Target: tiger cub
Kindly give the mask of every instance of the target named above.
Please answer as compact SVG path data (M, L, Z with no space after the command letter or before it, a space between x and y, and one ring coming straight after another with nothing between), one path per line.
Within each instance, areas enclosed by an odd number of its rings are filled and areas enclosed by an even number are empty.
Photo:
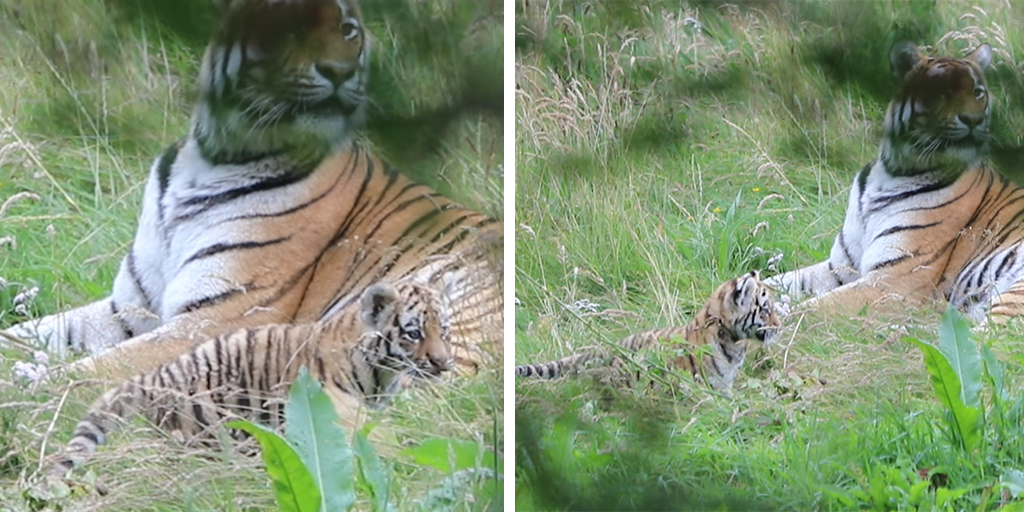
M1024 312L1024 189L997 172L984 158L989 137L992 104L984 73L993 60L993 50L984 43L962 58L924 55L913 43L901 42L893 46L889 57L896 85L884 119L884 132L876 158L861 169L852 183L844 224L835 239L828 260L766 279L767 283L783 293L810 298L805 304L810 308L850 313L888 301L885 308L934 301L947 302L963 311L977 323L985 323L988 311L996 322Z
M308 367L311 376L323 383L327 391L355 397L369 407L382 407L399 388L399 383L410 379L434 377L453 368L449 329L450 307L446 294L415 282L401 282L395 285L380 282L369 287L362 294L358 313L340 315L326 322L299 325L281 324L237 331L212 339L150 373L141 374L102 395L78 424L53 474L60 477L89 458L123 419L132 414L142 414L160 428L209 439L209 432L226 418L241 417L276 426L282 422L283 399L302 366Z
M683 344L697 351L690 351L685 355L675 355L666 358L669 368L689 372L695 380L703 381L713 389L731 397L733 382L745 358L748 340L755 339L769 344L780 324L770 290L760 279L757 270L747 274L724 283L718 287L707 304L699 310L692 321L687 326L656 329L630 335L620 341L617 345L630 352L657 348L664 351ZM590 350L561 359L545 363L523 365L515 367L515 375L521 377L537 377L550 379L578 371L593 360L601 360L603 364L621 369L625 364L621 358L604 350Z

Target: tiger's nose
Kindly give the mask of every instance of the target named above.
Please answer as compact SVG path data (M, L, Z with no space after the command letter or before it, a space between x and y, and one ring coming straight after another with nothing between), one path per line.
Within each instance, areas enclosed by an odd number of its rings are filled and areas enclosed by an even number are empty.
M979 125L984 121L984 114L979 114L959 113L958 116L959 120L963 123L968 127L973 129Z
M320 62L315 64L316 71L322 76L336 86L340 85L348 81L355 75L356 67L351 64L336 62Z

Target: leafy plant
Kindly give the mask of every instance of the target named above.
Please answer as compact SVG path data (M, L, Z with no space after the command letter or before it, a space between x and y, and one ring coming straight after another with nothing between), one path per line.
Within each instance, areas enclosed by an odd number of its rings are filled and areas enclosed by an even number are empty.
M259 440L268 474L273 482L276 500L283 512L330 512L350 510L356 501L355 489L369 496L372 510L376 512L394 512L397 508L390 500L392 485L391 469L380 459L367 437L372 424L354 433L351 447L346 443L344 430L338 423L338 417L328 396L303 366L291 388L285 410L286 427L284 436L266 427L246 421L233 421L226 426L243 430ZM421 510L451 510L461 503L468 490L485 503L500 504L500 485L504 466L495 453L486 451L479 443L447 438L430 438L419 445L401 452L418 464L435 468L449 475L421 500Z
M244 430L259 441L269 477L274 485L275 497L282 511L291 512L320 512L349 510L356 501L353 478L354 456L358 457L360 469L358 475L360 487L367 490L373 498L373 509L377 511L395 510L388 500L389 478L375 452L362 432L355 434L353 441L355 451L346 444L344 431L338 423L338 417L328 396L322 390L319 382L309 376L307 369L303 367L291 388L285 410L287 424L284 436L266 427L246 421L233 421L226 426Z
M989 348L983 344L979 349L971 339L969 323L957 309L950 306L943 316L939 330L939 340L936 346L908 337L903 339L922 350L927 371L931 377L932 386L939 401L946 409L948 426L968 462L981 466L987 465L987 453L1008 439L1006 425L1019 424L1020 396L1014 402L1005 388L1003 368ZM1013 468L1002 468L996 488L1003 490L1008 497L1017 498L1024 490L1024 472ZM963 489L951 491L941 487L936 490L937 504L941 507L963 495L967 491ZM982 400L982 392L985 382L991 387L990 404L987 410ZM990 425L995 427L993 432L988 432ZM991 492L986 488L985 495Z
M949 413L949 426L963 449L969 453L977 448L983 437L984 413L980 397L983 375L981 358L970 337L969 324L959 311L950 306L943 316L939 331L939 346L933 346L910 336L903 339L916 346L923 352L927 371L931 377L932 386L939 400ZM993 357L990 363L996 363Z

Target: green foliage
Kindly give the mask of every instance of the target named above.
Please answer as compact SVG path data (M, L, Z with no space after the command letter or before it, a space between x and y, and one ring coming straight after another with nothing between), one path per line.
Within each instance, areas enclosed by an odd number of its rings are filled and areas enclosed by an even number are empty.
M353 454L345 439L345 432L338 423L338 417L328 396L320 388L320 384L309 376L307 369L303 367L290 390L289 399L285 407L286 436L292 443L323 497L322 510L348 510L356 500L352 484L353 472Z
M320 488L309 468L292 445L286 439L270 429L263 426L244 421L236 421L225 424L229 427L241 429L256 438L260 443L267 472L273 482L275 495L278 504L283 512L314 512L325 510L326 496L322 496Z
M252 435L260 442L268 474L273 482L277 501L282 510L295 512L342 511L350 509L355 500L352 479L353 453L345 442L344 432L337 423L338 417L327 395L320 388L320 383L310 377L304 366L290 389L288 401L285 408L286 433L284 437L268 428L245 421L236 421L226 424L230 427L241 429Z
M355 486L369 497L372 511L387 512L397 510L391 499L394 479L390 470L379 457L366 436L371 426L354 434L351 447L346 444L345 432L338 424L339 419L330 400L317 381L310 377L306 368L302 367L296 380L291 387L285 410L286 429L284 437L265 427L245 421L230 422L227 426L241 429L251 434L260 442L268 474L273 482L277 501L282 510L299 512L351 510L356 501ZM416 446L402 451L400 455L410 457L416 464L432 467L448 475L420 499L420 511L454 511L470 492L484 504L501 503L500 487L495 484L502 478L501 461L477 443L445 438L430 438Z
M987 74L995 103L992 142L999 170L1019 180L1024 120L1024 33L1006 28L1024 23L1019 11L999 2L828 2L743 2L638 0L631 2L516 2L516 340L515 363L548 361L649 328L686 324L721 281L757 268L766 276L825 260L843 220L852 180L877 154L883 116L893 88L887 53L902 38L933 46L933 54L955 55L985 40L997 50L996 63ZM981 427L971 435L972 418L961 418L972 452L952 429L957 419L936 397L933 381L916 348L899 338L933 339L941 311L880 314L807 315L795 304L776 345L749 354L731 401L706 393L607 392L588 378L516 382L516 508L526 510L652 510L677 508L815 510L993 510L1018 504L1011 491L1012 471L1024 469L1024 415L1017 391L1024 376L1024 323L988 326L977 371L978 349L944 361L949 366L937 373L953 399L978 408ZM657 359L636 355L636 368L661 385ZM967 348L964 335L953 329L952 345Z
M937 348L914 338L908 337L903 339L917 346L924 354L926 367L931 377L934 391L942 404L950 414L950 426L961 446L966 452L971 453L977 448L982 439L984 417L980 401L980 394L983 377L981 359L976 348L970 339L968 321L954 308L950 307L944 316L939 331L939 343Z

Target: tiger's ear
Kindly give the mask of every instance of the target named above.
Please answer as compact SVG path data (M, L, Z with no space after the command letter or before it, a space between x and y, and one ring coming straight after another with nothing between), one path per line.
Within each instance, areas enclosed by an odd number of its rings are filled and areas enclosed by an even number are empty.
M365 290L361 297L362 320L366 326L376 330L382 330L393 316L399 297L397 290L389 283L376 283Z
M967 60L974 61L980 67L982 71L985 71L992 61L992 50L990 45L986 43L983 43L966 57Z
M902 79L923 57L915 44L905 41L895 43L890 52L890 61L893 72L897 79Z

